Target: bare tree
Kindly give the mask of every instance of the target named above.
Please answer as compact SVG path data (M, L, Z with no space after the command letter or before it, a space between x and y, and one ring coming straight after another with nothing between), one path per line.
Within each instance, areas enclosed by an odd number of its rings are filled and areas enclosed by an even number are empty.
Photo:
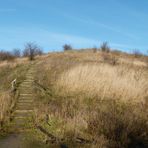
M25 44L25 48L23 52L23 56L28 57L29 57L30 60L34 60L34 58L36 55L40 55L44 52L42 50L36 43L32 42L29 42Z
M63 47L64 51L72 50L72 46L67 44L66 43Z
M110 48L108 44L108 42L103 42L100 47L100 50L103 52L110 52Z

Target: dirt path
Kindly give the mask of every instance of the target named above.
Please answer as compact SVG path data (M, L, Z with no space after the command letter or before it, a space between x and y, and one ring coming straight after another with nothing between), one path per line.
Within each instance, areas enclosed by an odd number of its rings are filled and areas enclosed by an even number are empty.
M33 111L34 107L34 100L33 91L34 73L34 68L32 65L28 71L27 70L26 78L20 85L18 89L19 89L20 95L16 104L15 110L14 111L12 115L13 119L11 123L11 130L12 128L15 134L12 134L7 137L4 138L0 140L0 148L22 148L22 141L24 137L23 138L23 133L30 129L33 125L31 120L32 120Z

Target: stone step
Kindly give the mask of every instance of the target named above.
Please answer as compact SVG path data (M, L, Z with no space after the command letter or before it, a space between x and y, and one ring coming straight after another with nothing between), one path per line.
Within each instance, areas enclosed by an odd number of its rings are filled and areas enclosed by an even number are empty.
M31 88L27 86L28 87L24 87L20 86L19 89L21 91L33 91L33 90L32 86Z
M20 96L18 100L24 100L28 99L29 100L33 100L34 98L34 96Z
M24 112L20 110L16 110L18 111L13 111L15 112L11 115L14 117L32 117L33 116L33 112Z
M27 103L32 102L35 100L33 99L20 99L19 98L18 103L27 102L25 103L29 102Z
M34 90L32 85L31 87L24 85L26 86L20 86L19 88L20 90L24 90L29 91L29 90L33 91Z
M31 85L32 86L34 82L35 81L25 81L20 84L22 85L29 85L30 86Z
M32 92L35 91L31 88L27 87L19 87L19 89L17 90L22 91Z
M25 85L29 85L29 86L33 84L33 82L24 82L19 86Z
M33 100L34 98L34 96L20 96L18 100Z
M32 86L26 85L22 85L18 88L20 89L29 90L33 90L33 86L31 85Z
M32 97L35 95L32 94L20 94L20 98L21 96L25 96L30 97L28 96Z
M23 81L33 81L34 79L34 77L32 76L27 76L25 80Z
M31 87L32 89L33 84L23 84L23 83L18 87Z
M27 89L32 88L33 88L33 84L22 84L18 87L21 88L29 88Z
M18 100L35 100L33 98L35 97L29 96L21 96L21 98L20 96Z
M35 100L33 99L23 98L25 99L18 99L18 103L20 103L24 101L24 102L27 101L25 102L29 101L27 102L33 102Z
M29 90L33 90L33 86L31 85L32 86L25 85L24 86L20 86L19 89L20 90L27 90L28 91Z
M30 99L34 98L34 95L20 95L19 98L23 99L26 98L24 99L28 98Z
M29 78L34 79L34 76L30 75L27 75L26 78Z
M29 85L30 86L31 85L32 87L33 83L34 82L24 82L19 86Z
M28 82L33 82L33 80L31 79L27 79L25 80L21 83Z
M31 74L27 74L26 77L30 77L34 78L34 74L33 73Z
M28 79L24 82L28 81L26 82L34 82L34 79L32 78L27 78Z
M21 85L26 84L26 85L29 84L29 85L33 83L35 81L25 81L27 82L22 82Z
M29 96L25 95L27 96L20 96L19 99L33 99L35 97L30 95Z
M28 89L32 89L34 87L32 85L30 86L31 85L21 84L19 88L23 88L26 89L24 88Z
M15 110L15 113L33 113L35 111L31 110Z
M32 110L33 108L33 106L16 106L16 109L19 110Z
M17 131L22 130L26 130L26 129L31 127L31 122L32 124L31 119L27 118L22 119L24 118L14 118L14 120L12 122L13 128Z
M28 89L23 89L25 90L19 89L19 93L22 94L33 94L34 92L34 90Z
M34 90L28 90L30 89L26 90L21 90L23 89L19 90L20 94L28 94L26 93L31 94L35 93L32 91Z
M22 105L27 106L32 106L32 103L28 102L17 102L16 106L24 106Z
M17 103L16 107L33 107L32 103L29 104L28 102L26 103Z
M32 117L17 117L15 116L12 121L14 122L12 123L18 123L22 124L23 122L23 124L28 122L28 121L32 119Z
M25 95L23 96L28 95L34 95L31 93L23 93L19 95Z
M28 76L33 77L34 73L31 72L27 74L26 77Z
M33 78L29 77L27 77L23 82L29 81L33 81Z
M34 79L32 78L27 77L27 81L26 79L27 83L29 81L30 82L34 82Z
M24 99L25 100L21 99L23 100L18 100L18 103L33 103L35 101L33 100L29 99L31 100L27 99L26 100Z
M26 114L22 116L20 115L15 115L13 116L13 120L11 121L14 121L18 119L19 120L23 119L21 120L33 119L33 115Z

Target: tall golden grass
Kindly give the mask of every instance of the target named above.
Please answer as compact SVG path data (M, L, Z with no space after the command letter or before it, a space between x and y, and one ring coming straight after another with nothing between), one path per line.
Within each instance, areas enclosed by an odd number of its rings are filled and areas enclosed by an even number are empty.
M128 101L143 102L145 101L145 97L148 96L148 84L147 77L148 79L147 72L143 69L134 69L126 66L126 67L122 65L117 66L113 66L106 64L81 64L77 66L73 68L72 68L65 72L64 71L58 80L57 79L56 86L55 85L56 91L57 91L64 95L75 95L80 93L92 98L97 97L102 100L107 99L118 99L124 101Z

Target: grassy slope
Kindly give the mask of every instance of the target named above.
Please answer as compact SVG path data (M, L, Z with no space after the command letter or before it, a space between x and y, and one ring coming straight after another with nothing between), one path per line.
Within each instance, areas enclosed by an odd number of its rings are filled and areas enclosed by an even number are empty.
M5 128L9 122L9 120L11 109L13 109L13 104L15 104L15 98L16 93L12 93L11 90L11 84L12 80L17 79L17 84L18 86L25 77L25 73L28 67L28 62L27 62L22 59L20 59L15 61L9 62L1 62L0 65L0 119L1 127L0 125L0 130L4 131L4 126ZM3 126L3 129L1 129L2 128ZM3 133L2 131L1 134Z
M103 53L94 53L87 51L89 52L77 52L53 53L37 58L35 83L36 89L37 106L35 110L35 123L44 127L47 131L60 139L64 139L64 142L71 147L77 147L78 140L82 142L79 138L91 141L88 147L98 147L102 148L111 147L133 147L137 146L141 147L145 147L148 136L147 116L148 82L148 71L146 63L145 64L146 57L139 58L135 58L131 55L116 53L111 53L107 54ZM1 94L4 94L0 105L6 104L6 108L0 111L2 116L5 117L6 110L9 108L12 97L5 95L10 87L10 82L17 77L20 82L24 79L25 71L29 65L24 61L19 61L9 65L7 64L1 64L0 73L0 89ZM35 141L32 139L30 145L36 144L42 146L38 142L38 140L44 140L45 135L34 129L31 134L36 135ZM85 148L87 145L83 144Z
M148 83L148 70L144 62L129 55L116 55L115 53L111 54L84 52L69 52L65 53L61 53L49 54L48 56L41 58L40 62L37 67L36 84L37 85L38 107L36 111L36 122L44 126L52 134L67 141L66 143L76 143L76 139L79 137L90 140L95 141L91 146L98 147L123 147L134 147L138 145L140 147L145 147L148 136L147 116L148 110L147 111Z

